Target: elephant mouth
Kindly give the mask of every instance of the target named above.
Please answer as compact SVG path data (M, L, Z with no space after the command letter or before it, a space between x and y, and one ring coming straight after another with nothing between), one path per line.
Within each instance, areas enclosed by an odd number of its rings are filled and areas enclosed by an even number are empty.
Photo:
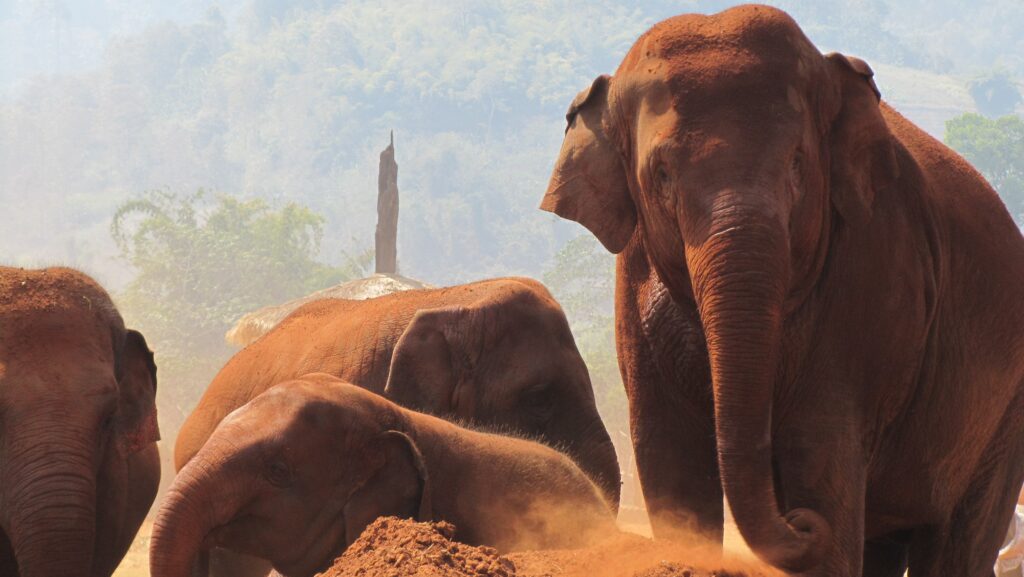
M287 577L302 577L311 576L326 569L346 550L348 542L343 511L329 520L327 524L315 522L303 537L289 543L287 557L275 559L272 551L244 536L255 526L272 527L274 523L269 519L252 515L237 517L230 522L216 527L209 532L202 544L202 549L222 548L264 559L271 562L276 570ZM300 550L294 550L297 544Z
M310 577L329 568L334 561L344 553L349 543L344 512L340 511L334 516L329 515L311 523L303 541L307 544L302 550L286 559L272 562L276 570L287 577Z

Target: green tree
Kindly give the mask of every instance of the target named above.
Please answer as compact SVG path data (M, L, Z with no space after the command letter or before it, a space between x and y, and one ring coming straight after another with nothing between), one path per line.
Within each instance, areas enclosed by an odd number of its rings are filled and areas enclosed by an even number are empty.
M1016 115L1007 115L993 120L974 113L967 113L946 122L946 143L959 152L983 174L998 192L1019 224L1024 224L1024 119Z
M323 229L323 218L305 207L292 203L275 210L261 200L242 200L226 195L211 195L201 190L185 195L161 191L150 192L121 204L113 218L110 230L121 255L136 272L136 276L116 298L129 323L143 331L157 354L161 377L162 407L173 407L172 414L163 414L164 426L174 429L191 409L211 377L233 352L224 341L224 333L241 315L262 306L279 303L352 277L361 276L369 262L367 253L339 268L317 261Z

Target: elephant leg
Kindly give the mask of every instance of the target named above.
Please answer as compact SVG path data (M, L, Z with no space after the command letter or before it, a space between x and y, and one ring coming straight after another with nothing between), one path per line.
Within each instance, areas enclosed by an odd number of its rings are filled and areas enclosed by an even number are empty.
M630 347L620 347L620 364L629 400L631 431L640 481L655 536L684 538L697 532L719 544L723 537L723 495L719 476L712 405L690 398L689 392L700 387L710 390L710 382L694 382L707 374L706 369L700 366L687 374L666 374L664 363L657 362L646 339L639 331L630 336Z
M840 403L833 399L825 400L820 397L795 407L791 414L796 416L780 426L773 439L773 450L775 455L776 489L780 512L784 514L798 508L809 508L825 519L830 529L830 538L822 561L805 577L855 577L875 575L862 571L865 558L877 564L883 555L896 555L896 551L876 545L868 550L865 543L865 505L867 472L859 425L845 412L853 410L850 403ZM814 414L817 418L805 418Z
M191 573L191 577L210 577L210 555L208 550L201 550L192 564Z
M902 577L907 569L908 561L908 541L901 535L893 535L867 541L864 545L863 564L862 574L866 577Z
M267 561L263 559L230 551L225 549L218 548L209 551L209 577L266 577L272 570L272 565Z
M17 575L17 564L14 556L14 552L9 540L3 530L0 528L0 576L12 576Z
M659 537L686 537L681 532L688 534L698 533L717 543L722 543L724 517L723 496L716 458L714 432L708 425L702 426L692 416L692 411L681 408L678 403L658 402L657 395L648 395L644 402L631 404L632 432L639 476L654 534Z
M916 577L933 577L955 575L966 577L988 577L994 574L993 567L1000 547L1006 536L1024 476L1024 443L1020 442L1024 435L1024 421L1019 416L1024 413L1024 388L1008 409L997 435L983 453L982 464L975 472L967 491L944 525L923 528L911 545L910 558L910 574Z

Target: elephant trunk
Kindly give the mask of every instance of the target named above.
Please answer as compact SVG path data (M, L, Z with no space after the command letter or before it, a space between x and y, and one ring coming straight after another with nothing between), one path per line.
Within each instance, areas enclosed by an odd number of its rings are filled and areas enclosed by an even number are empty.
M713 382L718 455L722 484L740 531L752 550L772 565L793 572L805 571L821 561L830 531L828 524L818 513L808 509L794 509L783 516L775 490L772 461L773 452L771 431L774 388L778 373L784 299L788 283L790 260L786 232L769 208L733 204L712 217L708 235L698 246L687 246L686 258L707 343ZM751 195L727 195L732 198Z
M583 436L584 441L576 451L577 456L574 460L600 490L614 512L618 512L621 486L621 474L615 448L603 423L598 420L594 425L590 432Z
M207 460L201 450L178 474L161 507L154 525L150 548L150 573L152 577L190 577L193 566L209 535L214 529L228 522L247 499L250 492L229 480L233 477L226 472L227 464L223 462L216 464Z
M11 423L5 430L7 434L0 460L3 464L0 485L4 487L4 499L0 504L1 519L12 546L22 577L61 575L66 577L87 576L92 574L96 527L96 466L97 450L91 441L95 438L95 433L52 419L35 418L22 422Z

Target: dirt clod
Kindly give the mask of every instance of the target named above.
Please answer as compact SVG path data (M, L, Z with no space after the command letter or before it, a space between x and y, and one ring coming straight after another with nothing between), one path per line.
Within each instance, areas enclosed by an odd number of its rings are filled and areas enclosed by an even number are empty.
M476 547L452 541L456 528L448 522L421 523L389 517L378 519L337 559L333 567L317 577L648 577L771 577L778 574L752 561L725 559L705 547L655 541L636 535L623 533L586 549L520 552L504 555L490 547Z

